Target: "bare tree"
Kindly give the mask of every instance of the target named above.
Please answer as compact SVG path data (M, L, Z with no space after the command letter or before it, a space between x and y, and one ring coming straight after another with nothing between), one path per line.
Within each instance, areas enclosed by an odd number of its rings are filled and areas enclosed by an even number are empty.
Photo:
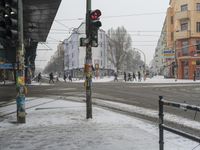
M120 70L123 63L127 55L127 53L131 48L132 44L131 46L132 41L131 36L127 33L126 29L122 26L123 27L119 27L115 30L112 28L108 30L108 49L110 56L109 54L109 59L116 68L118 72Z
M144 63L141 59L141 56L139 52L138 52L133 49L129 51L128 51L124 62L124 66L126 66L123 71L130 71L134 72L140 68L141 65L142 67Z

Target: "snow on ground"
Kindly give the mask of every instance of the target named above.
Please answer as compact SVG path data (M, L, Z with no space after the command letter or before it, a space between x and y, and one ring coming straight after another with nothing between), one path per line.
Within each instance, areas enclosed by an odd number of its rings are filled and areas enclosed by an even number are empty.
M27 109L26 124L15 124L16 114L11 115L0 123L0 150L53 150L57 149L60 150L159 150L158 140L158 127L149 122L106 110L93 106L93 119L85 120L85 103L81 103L69 101L46 99L44 98L34 101L35 98L29 101L36 106L30 109ZM191 150L199 144L188 140L165 131L165 150ZM199 150L200 146L194 149Z
M147 78L144 82L143 78L140 82L133 80L135 81L127 81L127 83L199 83L200 81L200 80L196 80L196 81L184 79L179 79L175 80L174 78L164 78L164 76L155 76L152 78ZM98 78L94 78L93 77L92 82L109 82L114 81L114 77L112 75L111 77L106 76L106 77ZM122 76L121 75L118 79L120 83L121 81L126 82L124 81ZM79 80L74 79L73 82L84 82L84 80Z
M127 82L140 83L194 83L198 82L199 84L200 80L192 81L194 80L183 79L179 79L175 80L174 78L164 78L164 76L155 76L151 78L148 78L144 81L142 78L141 82L135 81L129 81Z
M192 81L194 80L178 79L176 80L172 78L171 79L167 78L165 78L162 76L155 76L152 78L147 78L144 82L143 78L140 82L133 80L135 81L127 81L127 83L142 83L140 84L147 83L200 83L200 80ZM114 81L114 77L112 76L104 76L106 77L92 78L92 82L95 83L112 82ZM56 84L56 82L54 79L54 84L50 83L52 84L41 82L32 81L31 85L35 85L33 86L40 85L44 85L44 86L48 85L52 85ZM73 81L71 81L77 83L81 83L85 82L85 79L81 79L73 78ZM126 82L124 81L122 76L121 75L118 79L119 81L117 82ZM64 82L63 78L59 78L59 82ZM66 82L72 82L67 79Z

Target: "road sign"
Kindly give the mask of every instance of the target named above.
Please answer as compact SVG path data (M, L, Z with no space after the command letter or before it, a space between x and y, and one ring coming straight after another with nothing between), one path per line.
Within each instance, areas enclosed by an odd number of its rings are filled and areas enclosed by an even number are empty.
M164 50L163 53L164 58L175 58L175 51L173 50Z

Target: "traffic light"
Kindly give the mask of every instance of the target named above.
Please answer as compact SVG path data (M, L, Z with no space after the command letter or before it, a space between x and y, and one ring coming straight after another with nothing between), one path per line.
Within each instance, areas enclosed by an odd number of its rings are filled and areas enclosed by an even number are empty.
M6 31L5 16L5 2L6 1L2 0L0 2L0 47L2 47L2 49L5 45L6 39L5 41L6 35Z
M6 32L6 38L12 42L17 42L18 34L18 17L17 13L18 7L18 0L4 0L5 2L5 22L7 31Z
M103 26L102 25L100 21L98 20L101 18L99 18L101 15L101 11L97 9L93 11L90 11L89 14L89 28L90 38L91 46L94 47L98 47L98 31L99 27Z

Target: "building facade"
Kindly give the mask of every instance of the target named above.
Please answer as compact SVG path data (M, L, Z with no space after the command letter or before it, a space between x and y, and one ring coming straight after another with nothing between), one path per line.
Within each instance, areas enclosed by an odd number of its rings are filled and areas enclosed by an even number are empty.
M63 45L64 43L64 71L69 74L72 74L72 76L76 77L82 77L83 75L85 60L86 51L86 47L81 47L80 44L80 38L84 38L86 37L85 30L85 23L83 23L77 28L73 29L73 31L69 38L64 40ZM108 75L114 68L110 61L109 61L108 57L107 38L106 34L104 30L100 29L98 32L98 47L92 47L92 55L93 67L98 66L99 70L99 75L103 75L107 74Z
M164 52L167 48L166 45L167 47L166 34L166 18L161 32L161 34L157 43L157 44L154 55L153 59L151 63L151 69L152 73L156 74L157 75L163 75L167 77L171 76L170 75L170 66L167 64L169 64L169 60L168 58L164 56Z
M176 71L178 79L193 79L194 77L199 78L200 78L200 47L196 46L200 43L200 0L170 0L170 7L168 8L167 15L167 47L175 50L175 57L174 66L177 71Z

